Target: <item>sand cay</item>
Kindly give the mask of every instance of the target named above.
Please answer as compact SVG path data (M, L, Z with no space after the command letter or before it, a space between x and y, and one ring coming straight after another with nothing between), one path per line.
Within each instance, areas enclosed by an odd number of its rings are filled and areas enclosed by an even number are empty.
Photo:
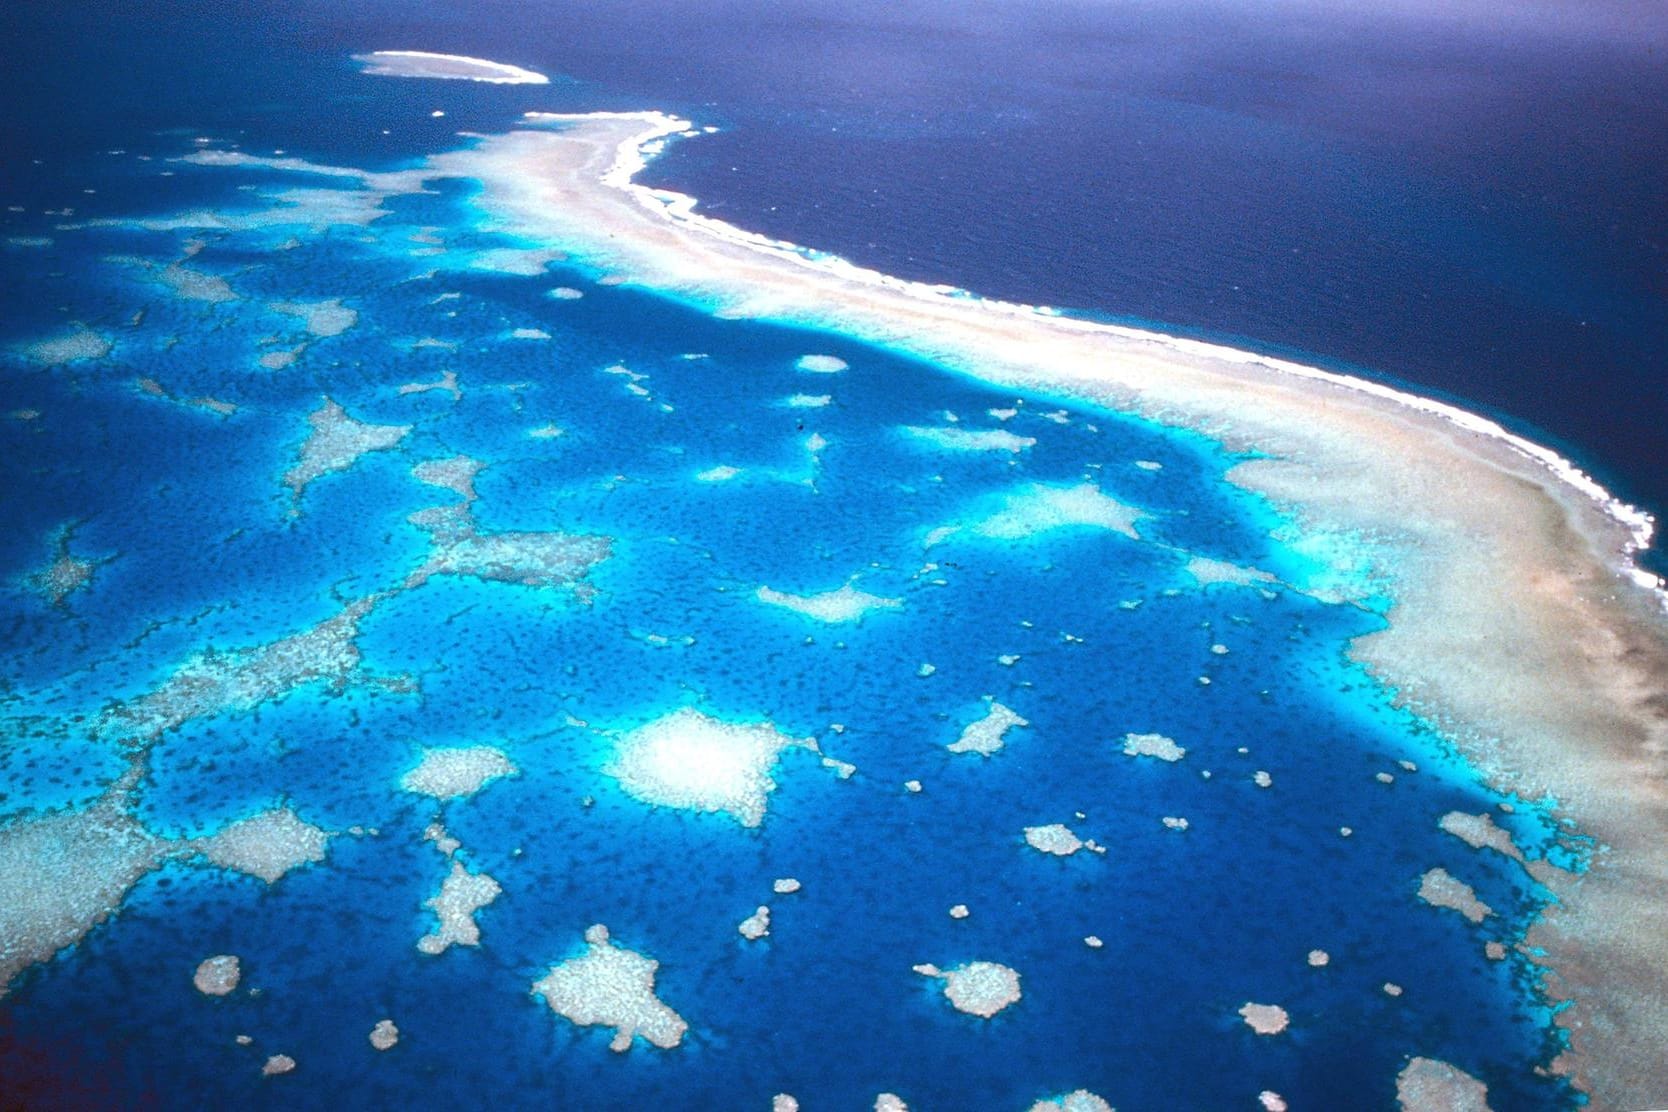
M704 218L688 197L631 184L633 175L686 122L655 113L536 117L531 126L434 159L425 174L479 179L479 200L502 230L558 245L583 264L704 305L723 317L774 319L833 329L1007 388L1038 388L1201 433L1262 455L1233 469L1230 480L1270 498L1311 532L1349 539L1394 598L1388 627L1353 642L1352 655L1455 740L1492 786L1531 797L1555 797L1560 814L1603 847L1584 876L1553 879L1559 905L1540 919L1528 942L1545 950L1551 995L1573 1003L1558 1014L1571 1046L1554 1064L1592 1094L1595 1107L1647 1106L1668 1099L1668 1054L1660 1053L1668 1019L1668 908L1655 895L1668 886L1668 820L1664 753L1668 746L1668 625L1656 581L1631 562L1652 529L1648 517L1618 503L1568 463L1472 414L1367 382L1249 353L1135 329L1076 321L1043 309L990 302L891 278Z
M549 80L545 75L513 65L469 57L419 51L393 50L374 52L353 56L367 75L443 79L462 79L498 84L548 84Z

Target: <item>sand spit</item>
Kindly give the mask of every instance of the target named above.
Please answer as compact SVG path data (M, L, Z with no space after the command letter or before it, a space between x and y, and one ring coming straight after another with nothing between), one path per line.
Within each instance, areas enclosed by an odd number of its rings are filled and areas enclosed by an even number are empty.
M1487 1100L1487 1086L1463 1071L1443 1061L1415 1056L1397 1075L1397 1099L1402 1112L1490 1112Z
M368 75L419 78L470 80L498 84L548 84L550 79L545 75L513 65L464 56L405 50L391 50L352 55L353 60L361 64L363 73Z
M1022 998L1019 973L1007 966L989 961L974 961L944 971L931 964L920 964L912 967L916 973L944 981L944 995L956 1009L965 1013L988 1019Z
M1087 1090L1080 1089L1057 1097L1036 1101L1027 1112L1115 1112L1111 1104L1099 1096Z
M599 1025L616 1029L609 1049L623 1053L639 1035L661 1049L678 1047L688 1026L684 1019L656 997L654 990L659 961L612 943L607 927L598 923L586 930L587 953L551 967L545 977L534 983L532 992L543 997L552 1010L580 1026Z
M203 960L196 968L193 975L193 983L197 990L204 995L225 996L236 990L241 980L241 961L236 955L218 955Z
M349 468L362 456L371 452L393 448L412 430L410 425L373 425L352 419L339 404L325 396L320 407L307 417L311 431L299 450L297 461L285 474L283 482L298 500L308 485L323 475Z
M957 740L946 747L950 753L976 753L986 758L1004 749L1006 733L1012 728L1029 726L1029 721L1002 704L992 700L984 716L966 726Z
M760 587L756 593L758 600L767 604L789 609L829 624L835 624L859 621L871 611L902 607L902 599L881 597L861 591L849 583L838 589L807 596L795 595L777 591L767 586Z
M743 826L756 827L764 820L768 796L777 786L771 775L783 750L800 747L818 753L816 740L793 738L777 730L770 723L736 724L715 719L691 708L683 708L622 734L614 754L601 771L617 780L628 795L648 804L698 811L727 813Z
M418 765L400 778L400 789L407 792L429 796L442 801L471 796L494 779L517 775L519 771L504 752L490 745L459 748L426 749Z
M384 197L441 176L479 180L478 198L504 232L559 245L578 261L735 317L763 317L835 330L1013 390L1042 389L1206 434L1257 456L1232 470L1231 481L1268 496L1310 533L1352 538L1366 572L1393 601L1385 629L1356 640L1350 651L1407 704L1439 723L1495 789L1558 802L1560 816L1607 849L1585 874L1552 884L1558 904L1536 923L1527 942L1545 952L1572 1050L1554 1062L1603 1107L1648 1107L1668 1091L1668 1059L1635 1052L1668 1026L1668 907L1656 895L1668 887L1668 718L1658 709L1668 673L1668 629L1654 579L1632 563L1652 524L1561 459L1478 416L1373 383L1265 356L906 282L700 216L691 198L631 183L665 137L690 130L686 121L658 113L599 113L582 116L532 115L532 127L485 139L396 175L343 170L365 188L286 200L245 220L376 219ZM201 164L260 164L318 174L322 169L218 151L190 156ZM202 213L200 227L224 226L226 220Z

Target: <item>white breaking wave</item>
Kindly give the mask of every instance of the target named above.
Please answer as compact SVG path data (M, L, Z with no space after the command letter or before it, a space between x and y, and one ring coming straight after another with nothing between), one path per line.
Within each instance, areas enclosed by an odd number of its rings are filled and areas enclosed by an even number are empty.
M622 140L603 182L628 194L645 208L684 227L846 280L881 287L927 301L951 300L1004 316L1045 316L1054 327L1118 335L1127 339L1162 346L1183 354L1212 358L1330 384L1389 401L1439 418L1464 431L1498 441L1537 464L1593 502L1629 533L1626 573L1640 586L1658 592L1659 601L1668 609L1668 597L1662 578L1638 566L1632 557L1649 546L1656 528L1653 515L1620 499L1563 455L1508 430L1493 420L1460 407L1361 378L1227 346L1120 325L1071 319L1052 307L988 299L951 285L907 281L853 263L839 256L759 234L695 212L697 199L687 194L637 184L634 179L672 136L695 137L711 129L696 129L689 121L658 111L563 114L528 112L527 120L577 123L597 119L642 120L643 130Z

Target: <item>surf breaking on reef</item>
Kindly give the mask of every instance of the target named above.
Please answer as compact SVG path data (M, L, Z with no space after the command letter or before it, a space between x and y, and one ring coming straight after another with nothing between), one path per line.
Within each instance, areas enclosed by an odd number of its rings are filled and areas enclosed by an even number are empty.
M952 299L1003 315L1032 315L1047 319L1053 327L1077 327L1171 348L1179 353L1212 358L1305 379L1317 380L1389 401L1441 419L1466 432L1496 440L1546 469L1550 474L1599 506L1631 535L1630 556L1649 548L1656 530L1653 515L1618 498L1569 459L1475 412L1378 382L1245 350L1155 331L1072 318L1051 307L990 299L951 285L908 281L854 263L840 256L746 230L696 211L699 199L681 192L644 185L635 180L671 139L713 133L717 128L698 128L688 120L660 111L555 113L525 112L524 119L539 124L581 124L599 120L642 121L643 129L620 139L613 164L600 179L605 185L624 192L648 210L686 228L798 265L815 268L832 276L926 299ZM1668 583L1631 560L1625 572L1641 586L1655 591L1668 611Z

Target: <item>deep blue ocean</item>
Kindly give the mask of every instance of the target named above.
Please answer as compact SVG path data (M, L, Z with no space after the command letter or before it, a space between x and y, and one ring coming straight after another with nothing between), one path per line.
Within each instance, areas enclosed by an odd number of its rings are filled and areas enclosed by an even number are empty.
M13 7L5 12L0 220L0 830L97 800L125 760L96 723L163 685L197 654L270 645L403 582L431 549L408 515L455 500L412 469L460 453L479 460L477 529L607 535L613 546L579 591L444 575L385 597L361 625L352 682L298 682L272 697L195 716L154 743L133 813L157 836L197 838L279 804L335 835L325 860L270 883L179 857L150 873L76 946L19 974L0 1003L0 1107L355 1107L764 1108L782 1091L811 1108L864 1109L889 1090L919 1109L1008 1109L1083 1087L1123 1109L1251 1108L1265 1089L1301 1108L1388 1107L1408 1055L1441 1058L1487 1082L1495 1109L1568 1107L1572 1091L1535 1071L1558 1047L1528 958L1486 959L1484 941L1518 941L1546 898L1517 865L1438 830L1445 812L1492 813L1532 855L1579 866L1583 849L1537 805L1503 799L1343 655L1348 639L1378 627L1386 601L1323 602L1326 570L1280 539L1290 523L1221 478L1236 458L1206 439L978 384L830 333L725 320L561 262L532 277L484 268L498 248L465 181L391 199L379 221L316 225L270 213L297 189L356 189L350 178L173 161L205 146L367 169L403 167L536 110L667 109L722 130L673 145L651 178L699 196L708 213L901 275L1358 368L1481 408L1570 452L1623 495L1665 507L1664 133L1663 21L1622 5L1501 17L1407 9L1366 22L1306 8L919 6L499 5ZM783 753L763 824L644 804L605 771L619 737L679 707L810 738L858 772L843 780L802 751ZM682 1047L611 1053L606 1030L572 1026L528 991L595 923L661 963L655 991L691 1025ZM1080 525L997 541L971 529L1027 491L1087 484L1143 512L1139 539ZM436 816L503 893L479 914L481 945L418 953L447 864L422 834ZM283 484L323 395L357 420L411 431L293 497ZM478 55L551 73L548 87L364 77L348 54L392 47ZM521 771L444 805L397 788L426 747L498 746ZM988 1021L959 1013L911 965L977 960L1018 969L1024 998ZM759 602L759 586L807 596L849 583L902 604L838 626ZM1496 910L1482 926L1417 900L1420 874L1443 866ZM990 759L944 750L994 699L1028 719ZM115 339L108 355L56 365L27 351L78 321ZM62 537L93 577L55 606L32 583ZM908 428L1002 429L1035 442L1019 452L949 450ZM313 340L277 304L334 298L357 311L353 328ZM1109 849L1055 860L1025 846L1023 829L1059 822ZM224 999L198 994L190 972L210 954L239 954L245 984ZM1190 555L1267 570L1267 584L1202 586L1183 570ZM1189 751L1174 765L1119 752L1125 733L1170 734ZM157 276L182 260L236 297L182 298ZM1235 1013L1248 1000L1286 1007L1290 1030L1259 1037ZM745 942L735 924L769 902L771 935ZM30 863L0 860L0 888L25 890ZM365 1035L389 1016L402 1042L378 1054ZM796 369L809 352L849 363L838 375ZM291 366L261 368L259 352L300 346ZM454 371L460 391L399 392ZM260 1075L273 1053L293 1055L293 1074Z

